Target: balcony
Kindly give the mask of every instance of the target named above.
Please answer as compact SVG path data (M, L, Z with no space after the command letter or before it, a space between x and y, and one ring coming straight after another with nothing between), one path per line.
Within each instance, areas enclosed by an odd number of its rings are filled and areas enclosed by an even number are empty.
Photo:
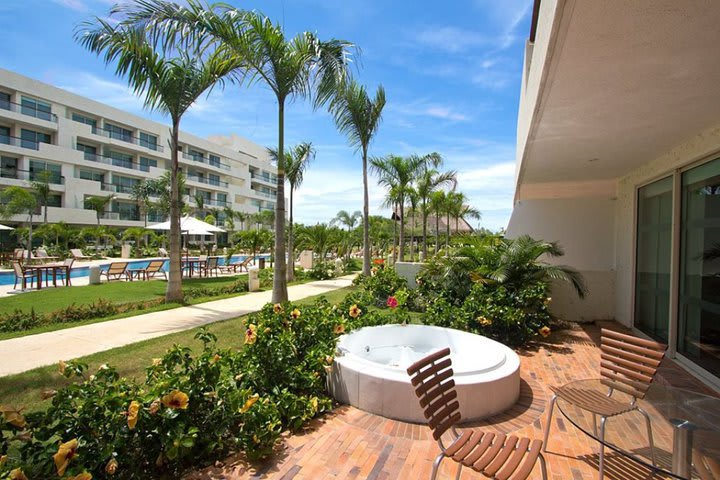
M256 180L262 181L270 184L275 185L277 184L277 176L275 175L267 175L261 174L251 171L250 174L251 175L251 179Z
M205 206L209 206L224 207L230 206L230 202L217 200L205 200L204 203Z
M190 160L196 162L207 164L207 165L226 170L230 170L230 166L221 162L211 161L203 156L189 154L187 153L183 153L182 156L183 159Z
M77 150L84 153L84 159L87 161L105 164L124 168L129 169L141 171L149 171L149 168L143 167L137 163L130 161L126 161L115 158L81 151L80 149Z
M253 189L251 187L251 190L254 194L265 197L265 198L274 199L276 198L276 194L264 192L259 190Z
M21 180L28 181L36 181L40 182L44 181L41 175L42 170L40 171L30 171L4 167L6 168L0 168L0 178ZM60 185L64 185L64 178L65 177L51 171L48 180L48 184Z
M26 106L3 100L0 100L0 109L23 114L31 117L56 123L58 122L57 115L31 106Z
M133 190L133 186L124 185L109 183L101 183L101 190L106 191L112 192L119 193L131 194Z
M153 151L162 152L164 151L163 147L155 143L145 141L133 136L125 135L97 127L91 127L92 133L98 135L136 145Z
M18 137L16 137L5 135L0 135L0 144L8 145L35 150L39 150L39 142L31 140L22 139Z
M229 184L223 181L215 180L204 177L200 177L195 175L186 175L186 180L201 183L208 185L222 187L227 188Z

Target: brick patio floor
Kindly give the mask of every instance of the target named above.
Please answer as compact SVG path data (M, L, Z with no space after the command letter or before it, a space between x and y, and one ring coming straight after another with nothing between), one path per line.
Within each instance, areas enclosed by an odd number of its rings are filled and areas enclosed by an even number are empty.
M285 436L276 455L261 464L249 464L240 456L231 457L211 468L191 473L188 479L251 479L260 478L290 480L313 479L402 479L423 480L429 478L432 463L439 450L427 427L387 419L347 406L340 406L333 413L314 421L304 433ZM521 358L521 397L517 404L509 411L473 425L485 429L542 439L549 396L547 385L560 385L573 380L596 377L599 370L599 336L601 327L623 330L616 322L603 322L598 324L578 326L554 333L546 340L517 351ZM597 443L573 426L556 409L547 453L548 477L554 480L572 480L597 479ZM606 449L606 478L612 480L626 480L662 478ZM665 359L655 381L708 394L715 394L671 360ZM647 444L644 433L624 422L609 422L607 426L625 429L627 435L637 437L639 447ZM441 467L439 478L454 478L455 465L446 460ZM669 453L664 445L655 446L661 462L669 462ZM461 479L477 479L485 477L466 468ZM530 478L542 478L538 466Z

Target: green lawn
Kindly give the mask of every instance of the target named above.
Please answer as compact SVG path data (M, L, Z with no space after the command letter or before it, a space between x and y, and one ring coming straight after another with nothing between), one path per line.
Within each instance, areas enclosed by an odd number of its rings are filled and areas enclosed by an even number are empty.
M153 358L159 357L169 348L175 344L180 344L199 350L201 343L193 339L199 328L184 331L90 355L79 359L90 366L90 371L94 371L101 365L106 363L116 367L121 375L130 378L142 378L146 367L151 363ZM6 377L0 377L0 404L8 404L20 407L25 407L27 411L35 411L46 407L51 400L42 401L39 396L43 390L58 389L70 381L57 374L57 366L53 365ZM212 324L207 328L218 337L218 344L223 348L242 348L244 316L233 319ZM324 295L331 303L338 303L357 287L349 287L330 292ZM308 304L317 300L320 296L307 298L295 303Z

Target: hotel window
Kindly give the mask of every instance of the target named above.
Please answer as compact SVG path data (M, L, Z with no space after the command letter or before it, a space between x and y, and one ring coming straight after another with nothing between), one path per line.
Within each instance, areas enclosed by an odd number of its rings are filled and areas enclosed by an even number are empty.
M678 327L677 348L679 352L716 376L720 376L720 158L683 172L681 179L680 264L678 309Z
M192 157L193 160L202 162L203 160L204 162L204 154L201 152L196 150L190 149L188 151L189 156Z
M41 119L50 121L52 118L51 107L48 103L35 99L23 96L21 97L21 112L26 115Z
M223 193L217 193L216 196L217 203L222 206L228 205L227 204L227 194Z
M220 157L216 155L210 154L209 155L209 164L214 166L219 167L220 165Z
M115 191L119 193L131 193L134 186L139 183L139 179L121 176L117 175L113 175L112 179L112 183L115 187Z
M60 194L50 194L48 197L47 202L47 206L52 207L62 207L62 195Z
M62 182L61 166L59 165L39 160L30 160L29 165L29 177L31 181L40 181L44 179L41 173L47 171L49 174L48 179L49 183L56 184L61 184Z
M139 137L139 145L152 150L158 150L158 145L157 143L158 137L144 132L140 132Z
M106 156L112 159L112 163L113 165L131 169L133 168L133 157L132 155L109 150L105 152L105 156Z
M157 167L157 160L151 159L144 157L140 157L140 170L147 172L149 171L150 167Z
M89 170L79 170L78 174L80 179L95 181L100 183L104 183L105 175L100 172Z
M10 127L0 126L0 143L5 144L10 144Z
M84 153L84 159L91 161L97 161L97 149L96 147L80 143L77 143L76 148Z
M211 200L211 192L197 189L196 192L198 196L202 197L204 201L209 203Z
M123 141L132 143L133 139L133 133L131 130L118 126L112 124L106 123L104 129L108 134L110 138L114 139L118 139Z
M210 174L208 176L208 183L211 185L219 186L220 184L220 178L218 175Z
M17 174L18 158L5 156L1 156L0 159L0 177L5 178L10 178L17 179Z
M10 110L11 108L11 95L5 92L0 92L0 108L6 110Z
M52 143L52 139L50 134L45 133L26 129L21 129L21 146L25 148L30 148L35 150L39 149L39 143Z
M139 209L137 204L124 202L114 201L112 204L112 212L117 213L120 220L140 221Z
M71 116L72 120L76 122L88 125L92 127L93 131L94 132L97 127L97 120L77 113L73 112Z

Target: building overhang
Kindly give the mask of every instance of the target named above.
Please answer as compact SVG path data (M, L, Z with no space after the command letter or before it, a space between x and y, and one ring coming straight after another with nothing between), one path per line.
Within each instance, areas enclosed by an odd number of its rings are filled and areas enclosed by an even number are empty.
M518 124L518 163L516 201L530 184L604 182L619 178L704 131L720 123L720 64L717 53L720 40L720 4L706 1L648 0L605 0L601 1L543 0L540 5L535 44L529 43Z

